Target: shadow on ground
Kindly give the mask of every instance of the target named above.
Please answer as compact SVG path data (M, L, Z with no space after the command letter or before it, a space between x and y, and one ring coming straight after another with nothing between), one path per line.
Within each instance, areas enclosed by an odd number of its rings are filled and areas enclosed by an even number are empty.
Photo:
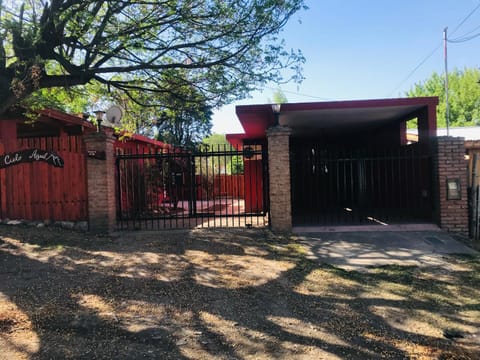
M125 234L114 238L92 237L62 230L18 228L0 226L0 338L1 358L61 359L126 359L149 358L176 359L345 359L403 359L411 357L430 359L465 359L480 355L475 339L480 317L479 261L477 257L452 257L450 269L394 266L378 267L367 273L347 271L321 261L308 259L308 250L305 245L290 238L274 236L266 230L182 231ZM457 338L452 340L445 337L444 330L456 331Z
M346 270L355 270L362 271L366 268L374 266L392 265L413 266L448 266L450 255L456 255L479 256L478 252L455 239L449 234L443 231L384 231L372 232L333 232L301 234L296 238L308 248L308 258L335 265Z

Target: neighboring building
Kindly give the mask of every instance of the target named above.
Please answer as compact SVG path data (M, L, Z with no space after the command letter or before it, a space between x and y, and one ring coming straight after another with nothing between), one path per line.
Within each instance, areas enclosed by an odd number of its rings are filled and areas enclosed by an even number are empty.
M442 136L461 137L465 139L465 141L476 140L480 140L480 126L469 126L465 127L451 127L447 132L447 128L438 128L436 132L436 136ZM418 141L418 133L417 129L407 129L407 139L414 142Z

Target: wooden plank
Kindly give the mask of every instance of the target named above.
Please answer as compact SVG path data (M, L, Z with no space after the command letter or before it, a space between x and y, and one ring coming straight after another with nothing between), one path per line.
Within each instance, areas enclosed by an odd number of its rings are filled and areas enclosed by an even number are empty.
M69 136L65 136L65 140L66 147L63 151L64 156L64 166L63 170L64 174L63 181L63 200L65 211L65 220L74 221L76 216L76 201L78 197L77 194L78 189L76 185L77 181L77 166L74 151L73 153L74 146L74 142L73 137Z
M88 202L87 173L87 160L85 155L86 151L83 141L78 138L79 142L78 143L79 147L78 149L79 159L78 163L81 165L79 169L80 170L79 177L81 181L81 193L80 202L81 200L80 209L79 220L87 220L88 214Z
M80 214L80 205L81 191L81 187L80 170L81 164L79 164L79 153L71 152L69 156L69 160L72 163L70 167L71 169L70 175L71 177L71 190L69 202L71 208L70 217L72 221L78 221Z
M72 203L74 207L73 209L72 220L78 221L82 220L81 218L82 206L82 198L84 190L83 184L85 179L81 177L82 168L83 164L82 159L82 155L79 151L77 141L77 137L72 137L71 140L73 141L72 154L72 161L74 165L73 180L74 180L75 196L74 202Z
M17 177L16 178L17 170L17 166L13 166L8 169L7 173L7 197L8 205L7 203L8 211L8 218L13 219L18 219L18 214L17 209L18 207L16 202L18 198L18 189L16 185ZM13 152L17 150L18 146L16 142L15 143L11 142L7 152Z
M37 166L32 166L32 176L31 174L32 179L29 183L30 193L30 203L32 220L42 220L42 214L40 205L41 197L41 191L44 189L39 189L37 184L38 168Z
M54 169L50 171L50 180L54 185L52 193L53 197L55 201L52 205L52 209L54 216L54 220L66 220L66 213L67 209L64 198L65 186L66 181L68 178L68 174L66 173L65 168ZM58 148L57 152L65 161L65 143L64 138L62 135L60 138L56 139Z
M86 159L81 147L77 142L75 136L60 138L58 153L64 160L64 168L55 170L55 177L51 180L57 184L58 193L54 196L58 197L59 207L56 207L56 217L59 217L58 208L62 209L62 216L61 220L77 221L82 220L86 220L86 169Z
M70 220L86 220L87 210L86 159L84 153L84 148L81 138L63 136L63 138L39 138L19 139L11 144L9 151L31 148L36 148L55 151L64 158L67 164L66 168L54 168L48 164L38 162L18 165L5 169L0 170L0 216L11 218L20 218L41 220L45 219ZM5 151L5 145L1 143L0 154Z
M69 221L73 220L74 214L74 206L75 194L76 190L74 184L74 178L75 176L72 170L72 163L75 159L72 159L71 153L67 151L62 152L64 160L69 163L61 170L63 173L61 185L61 201L63 212L63 220Z
M2 219L6 218L6 190L5 169L0 169L0 219ZM0 154L4 154L5 150L4 146L2 142L0 142Z
M78 157L75 151L75 137L69 137L68 140L69 147L68 158L69 163L70 161L70 166L66 166L69 170L69 187L66 192L68 196L69 216L69 220L73 221L77 221L78 216L79 184L79 171Z
M16 184L18 188L19 193L19 197L17 198L18 204L18 218L30 220L31 214L29 210L30 206L30 189L29 185L31 180L30 172L31 164L24 163L17 166L18 171ZM24 143L23 139L18 139L17 143L18 147L17 151L18 150L24 150L27 148Z
M19 202L20 196L20 188L19 184L21 180L20 181L21 178L19 172L19 166L14 166L12 167L11 168L11 191L8 191L13 195L12 198L12 218L15 219L20 219L21 217Z
M32 208L31 204L32 198L30 183L34 181L33 172L34 163L28 163L20 165L23 173L21 178L22 186L23 201L22 206L22 219L33 220L32 213Z
M5 180L5 190L6 188L5 195L5 218L9 218L12 219L13 211L13 206L12 199L13 195L12 190L12 168L6 168L5 170L4 168Z
M13 208L13 219L19 219L23 218L23 211L22 202L24 201L23 173L24 164L20 165L11 167L13 168L12 175L12 183L13 191L14 195L12 199L14 205ZM15 142L16 147L14 151L21 150L23 145L21 139L17 139L16 144Z
M56 213L56 219L61 220L67 220L69 215L69 207L67 203L67 199L66 193L71 189L67 189L69 185L68 182L71 180L68 171L69 166L71 166L71 162L68 157L68 153L65 133L62 132L60 137L58 139L58 154L69 164L64 164L64 168L58 169L59 171L52 172L52 176L57 185L56 186L55 196L57 200L56 207L55 205Z
M77 197L76 176L75 172L76 168L74 154L69 151L68 152L64 151L63 154L65 155L64 159L67 163L63 169L64 174L63 179L62 188L63 192L62 197L62 201L64 208L65 220L73 221L75 217L75 210L74 208Z
M55 186L51 181L49 177L48 169L47 164L41 164L38 169L39 173L39 178L38 185L39 183L40 210L43 215L44 219L54 220L52 208L52 204L56 199L52 196ZM36 147L38 147L41 149L47 149L47 142L46 138L42 137L42 138L37 139Z

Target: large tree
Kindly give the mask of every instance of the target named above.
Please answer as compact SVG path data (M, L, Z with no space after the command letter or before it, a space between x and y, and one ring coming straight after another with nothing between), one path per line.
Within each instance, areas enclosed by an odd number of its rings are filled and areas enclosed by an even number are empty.
M193 104L187 107L178 106L177 108L164 110L156 119L155 123L157 131L156 138L166 143L187 148L193 148L201 142L203 138L211 133L212 123L211 124L212 110L208 105L199 103Z
M450 126L467 126L480 125L480 70L475 68L466 68L463 70L456 69L449 73L449 90ZM428 79L423 82L415 84L407 93L408 97L431 96L439 96L439 104L437 108L437 119L439 127L446 127L446 121L445 81L445 76L434 72Z
M153 93L139 92L136 96L137 103L122 92L117 90L106 93L99 91L93 91L91 95L99 95L98 102L105 103L105 107L112 102L123 107L125 111L122 121L121 127L128 132L139 133L172 145L191 148L198 144L204 137L210 134L211 126L212 108L201 92L187 81L183 81L184 70L166 70L164 76L164 88L172 90L160 93Z
M283 42L278 36L282 28L294 13L304 7L304 0L115 0L102 1L82 0L27 0L23 3L13 0L0 0L0 113L38 89L82 85L92 82L104 84L106 89L119 89L140 104L146 92L181 97L184 93L168 86L165 74L173 70L182 70L180 81L186 83L202 95L200 100L210 106L217 106L244 97L252 90L269 81L301 80L300 67L304 59L299 51L285 51ZM285 77L286 68L292 71Z

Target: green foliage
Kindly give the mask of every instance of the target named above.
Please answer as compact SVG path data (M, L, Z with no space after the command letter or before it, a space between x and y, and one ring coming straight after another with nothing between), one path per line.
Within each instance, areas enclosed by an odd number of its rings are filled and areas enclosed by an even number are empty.
M210 133L212 125L211 122L212 110L207 106L199 106L188 108L180 108L172 110L165 110L157 121L158 132L157 139L169 144L186 148L195 148L204 136Z
M243 156L239 155L233 155L235 156L205 157L203 161L197 164L197 172L216 174L221 173L233 175L243 174L244 169ZM200 150L205 151L234 151L234 149L227 140L225 134L217 134L215 133L203 139L200 145Z
M93 111L98 110L98 99L103 96L98 91L99 86L94 86L90 84L82 87L78 86L65 88L58 87L58 88L41 89L37 90L21 101L20 104L26 108L34 110L37 109L53 108L67 113L78 114L88 112L93 113Z
M0 1L0 56L0 113L37 90L47 88L70 87L92 83L103 84L108 92L118 90L138 104L171 108L170 99L175 103L192 101L202 107L215 107L246 97L251 91L269 82L302 81L301 66L305 59L300 51L286 51L279 34L289 19L304 6L304 0L214 0L210 1L170 0L148 1L122 0L100 1L30 0L24 4L18 1ZM193 97L184 97L186 88L195 89ZM145 101L146 97L158 98L164 102ZM185 115L168 115L185 119Z
M213 156L205 156L200 159L196 165L197 173L210 174L226 174L230 173L231 166L230 165L230 158L225 157ZM224 134L213 134L209 136L204 138L201 143L199 147L199 151L210 152L227 151L232 149L231 145L228 142Z
M68 113L78 114L83 113L92 113L96 110L106 108L105 104L112 102L113 97L106 90L104 86L98 83L90 83L82 86L74 86L47 88L41 88L34 91L26 97L19 101L19 105L32 110L51 108L59 110ZM51 64L47 67L52 74L61 74L61 69L53 64Z
M466 68L463 70L456 69L449 73L449 94L450 116L450 126L469 126L480 125L480 85L478 82L480 79L480 70L475 68ZM406 94L408 97L439 96L439 104L437 108L437 121L439 127L446 127L446 121L445 82L444 76L434 72L430 78L421 83L416 84Z
M286 96L283 91L279 88L274 91L272 100L269 99L269 102L273 104L283 104L288 103L288 100Z
M212 149L216 149L221 146L222 151L224 146L228 150L232 149L230 144L227 140L225 135L223 134L219 134L215 133L205 137L202 141L202 147Z
M243 174L244 172L244 166L243 157L236 155L231 158L230 168L230 172L232 175L236 175Z
M155 94L155 102L162 105L163 110L160 116L156 116L157 138L160 140L173 145L189 148L193 148L200 143L203 138L211 133L211 118L213 114L212 109L204 95L195 87L190 84L186 79L188 75L182 70L170 70L164 72L162 81L165 83L164 88L168 89L167 93Z

